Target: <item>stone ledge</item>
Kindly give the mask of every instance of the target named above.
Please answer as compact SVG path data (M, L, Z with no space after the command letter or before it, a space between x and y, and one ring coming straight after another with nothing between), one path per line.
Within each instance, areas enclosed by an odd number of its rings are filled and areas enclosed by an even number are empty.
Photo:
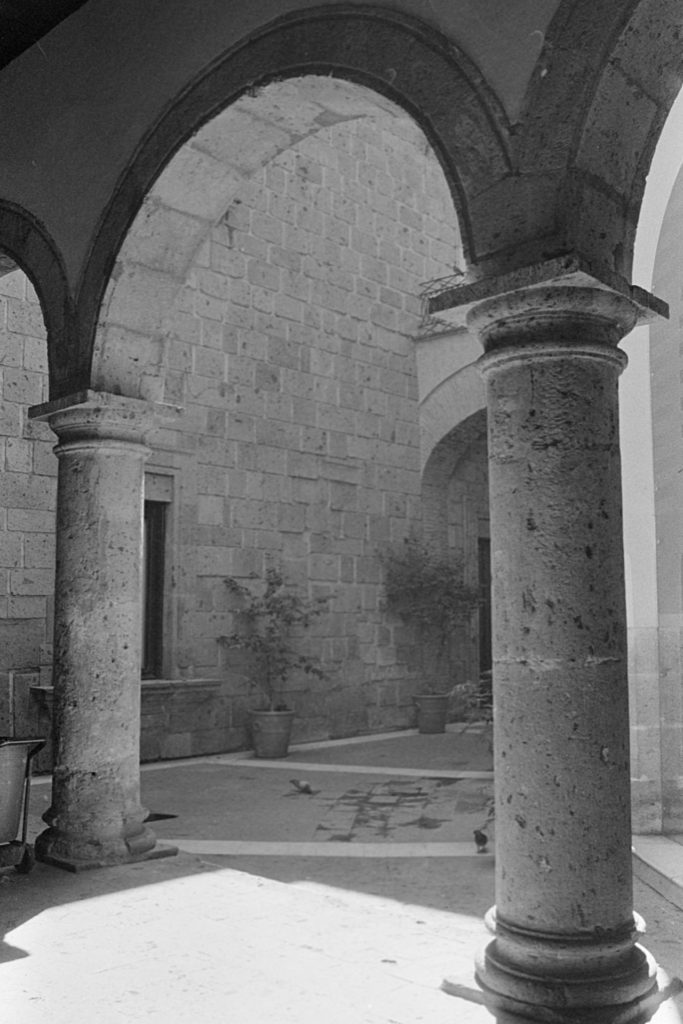
M185 688L190 689L203 687L211 689L218 689L224 685L224 681L220 679L200 678L196 679L142 679L141 684L142 693L177 691ZM49 702L54 696L54 685L33 684L29 686L30 692L40 698L44 698Z
M141 683L142 694L151 696L155 694L162 695L168 693L178 693L184 690L188 691L201 689L220 690L225 684L224 679L210 678L180 678L178 679L143 679Z

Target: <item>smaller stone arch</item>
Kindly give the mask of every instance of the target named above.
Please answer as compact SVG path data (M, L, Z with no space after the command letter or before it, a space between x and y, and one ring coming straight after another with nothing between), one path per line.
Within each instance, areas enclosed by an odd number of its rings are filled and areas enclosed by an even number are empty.
M431 473L430 464L437 455L440 444L456 426L486 407L484 386L475 360L480 351L480 344L467 335L453 355L461 361L460 368L452 372L437 384L420 403L420 439L422 471L427 476Z
M450 553L461 563L465 582L480 591L483 601L479 614L469 627L462 627L453 641L461 678L473 680L490 666L490 644L490 574L488 558L482 560L482 546L489 543L489 519L486 409L480 408L463 419L442 438L432 451L422 475L422 504L424 537L431 548Z
M487 423L485 408L481 408L464 418L443 437L432 451L422 474L423 523L426 536L435 544L444 548L453 545L452 526L452 517L449 510L449 487L463 460L471 457L479 461L484 460L484 477L485 473ZM486 518L488 506L486 501Z
M4 265L5 273L17 266L26 273L34 287L40 303L48 339L48 354L50 378L67 392L87 386L87 379L72 376L73 363L70 353L74 338L77 334L75 308L62 258L54 241L36 218L16 204L0 201L0 249L5 255Z

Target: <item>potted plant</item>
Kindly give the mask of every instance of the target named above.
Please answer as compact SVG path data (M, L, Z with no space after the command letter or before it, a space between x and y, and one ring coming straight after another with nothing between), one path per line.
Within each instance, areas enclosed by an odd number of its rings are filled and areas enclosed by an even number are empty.
M423 673L422 688L414 697L418 713L418 730L424 733L445 732L449 701L459 685L452 677L452 646L454 629L468 620L480 601L477 590L464 582L461 562L451 556L442 556L412 536L398 546L387 549L380 557L384 573L385 608L412 629L415 640L420 644Z
M251 726L255 755L261 758L278 758L287 756L294 714L284 700L283 691L290 674L298 671L323 679L326 674L318 659L296 650L296 634L309 626L312 620L323 612L328 600L324 597L311 600L300 595L289 586L280 570L270 566L255 588L233 577L227 577L225 583L235 602L234 614L238 627L233 633L219 637L219 641L226 649L240 649L248 653L250 684L262 695L262 706L250 712ZM258 580L254 573L249 579Z

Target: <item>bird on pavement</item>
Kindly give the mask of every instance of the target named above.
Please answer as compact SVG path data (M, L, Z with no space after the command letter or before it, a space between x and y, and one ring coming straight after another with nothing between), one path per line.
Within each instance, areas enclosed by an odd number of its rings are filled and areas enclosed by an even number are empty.
M306 780L290 779L291 785L300 793L309 795L313 795L318 791L314 791L309 783Z
M488 843L488 835L479 829L475 829L473 833L477 849L477 853L485 853Z

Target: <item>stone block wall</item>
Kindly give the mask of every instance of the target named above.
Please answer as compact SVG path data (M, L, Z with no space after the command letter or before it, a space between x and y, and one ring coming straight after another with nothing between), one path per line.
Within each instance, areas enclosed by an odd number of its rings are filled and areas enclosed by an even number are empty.
M329 597L329 613L317 620L303 639L304 647L324 661L330 679L291 678L285 697L297 712L296 739L341 735L411 724L414 675L397 655L394 630L382 612L378 550L421 524L419 416L413 336L421 318L420 286L425 279L450 274L459 256L455 218L443 176L416 129L408 125L400 136L369 120L324 131L282 154L243 188L201 249L169 323L165 357L165 401L181 403L187 412L173 430L161 432L155 443L154 471L166 464L177 472L179 521L175 554L178 675L229 679L236 727L256 695L250 693L245 669L215 641L232 627L224 576L262 576L268 563L280 565L291 582L311 595Z

